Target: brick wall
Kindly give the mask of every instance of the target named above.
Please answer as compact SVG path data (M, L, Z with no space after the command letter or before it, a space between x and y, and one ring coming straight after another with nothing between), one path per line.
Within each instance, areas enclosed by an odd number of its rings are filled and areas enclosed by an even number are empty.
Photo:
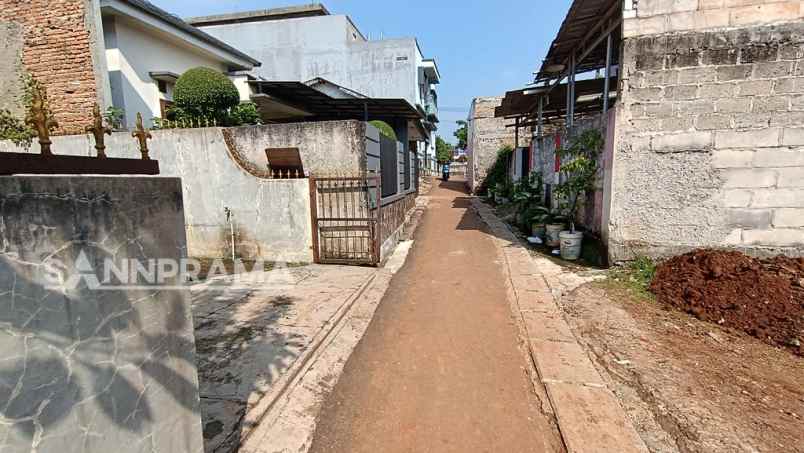
M804 23L795 23L698 32L670 33L626 39L623 44L621 98L617 113L612 202L610 252L616 260L640 253L669 254L700 246L729 246L757 252L801 255L804 250ZM682 5L688 2L640 2L640 10L647 3ZM732 19L742 7L725 8ZM724 5L751 2L726 0ZM791 2L777 2L779 9Z
M6 24L15 24L22 35L22 68L46 86L50 106L59 125L58 134L82 133L85 125L90 124L93 104L99 99L97 77L93 64L94 16L96 7L91 0L0 0L0 21ZM1 83L5 86L12 86L16 81L8 79L19 77L19 71L3 73Z

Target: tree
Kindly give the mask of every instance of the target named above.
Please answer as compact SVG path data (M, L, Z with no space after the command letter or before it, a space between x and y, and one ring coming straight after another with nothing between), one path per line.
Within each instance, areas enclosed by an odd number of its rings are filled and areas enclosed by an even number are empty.
M450 162L453 157L453 148L445 141L438 135L436 138L436 158L439 163L443 163Z
M397 137L392 127L387 123L383 121L379 120L374 120L369 122L373 126L378 129L381 134L397 142Z
M468 129L468 125L466 121L460 120L455 123L459 125L459 128L454 132L454 136L457 138L458 142L457 149L467 149Z
M213 69L202 67L197 67L187 71L178 78L175 85L174 92L175 112L177 116L184 116L197 119L203 118L208 119L214 119L224 124L228 118L229 110L237 106L240 101L239 93L233 82L223 74Z

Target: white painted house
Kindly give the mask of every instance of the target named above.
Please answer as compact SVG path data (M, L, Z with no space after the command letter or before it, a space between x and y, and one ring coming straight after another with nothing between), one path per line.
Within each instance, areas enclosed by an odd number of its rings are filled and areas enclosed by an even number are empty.
M164 109L172 103L173 86L177 78L188 69L203 66L218 70L232 78L241 94L241 100L250 100L247 72L259 66L260 62L144 0L100 0L102 19L103 34L112 104L124 111L124 124L129 127L133 126L137 113L141 112L147 126L152 124L152 118L164 117Z

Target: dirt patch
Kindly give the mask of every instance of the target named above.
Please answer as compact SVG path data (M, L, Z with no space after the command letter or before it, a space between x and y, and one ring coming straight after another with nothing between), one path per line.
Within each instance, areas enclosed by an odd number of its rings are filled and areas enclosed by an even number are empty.
M670 305L694 316L701 320L742 331L767 343L784 347L799 355L804 354L801 344L804 336L804 258L795 259L782 256L770 259L760 260L735 251L699 250L669 259L659 266L650 288L660 303Z
M708 453L759 452L804 452L801 435L804 424L804 359L766 344L735 329L726 329L643 298L624 284L610 280L586 285L560 299L559 303L575 335L588 351L608 385L618 397L651 452L704 452Z

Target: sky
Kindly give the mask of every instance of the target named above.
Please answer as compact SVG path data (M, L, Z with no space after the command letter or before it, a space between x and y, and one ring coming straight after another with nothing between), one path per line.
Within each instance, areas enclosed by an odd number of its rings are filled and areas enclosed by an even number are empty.
M394 0L320 0L332 14L344 14L350 16L363 34L372 38L413 36L417 38L425 58L435 58L441 74L441 84L437 87L440 125L437 134L454 143L455 121L466 119L472 99L476 97L503 95L506 91L521 88L533 79L532 73L538 69L569 8L571 0ZM271 8L312 2L305 0L150 0L155 4L171 13L184 17Z

